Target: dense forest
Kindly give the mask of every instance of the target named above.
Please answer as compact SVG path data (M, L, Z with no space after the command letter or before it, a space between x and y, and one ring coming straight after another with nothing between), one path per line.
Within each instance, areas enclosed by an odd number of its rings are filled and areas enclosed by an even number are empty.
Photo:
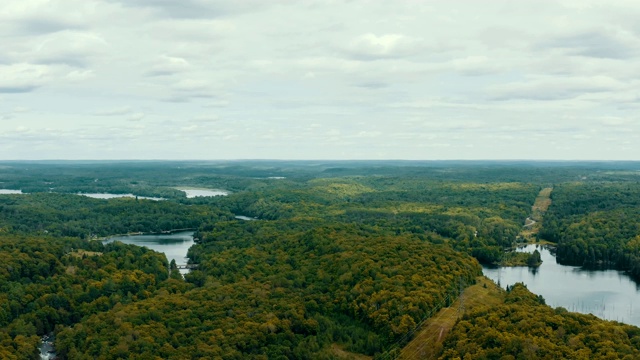
M379 234L372 228L350 225L336 225L304 221L231 222L220 225L214 232L203 234L203 242L191 249L190 255L201 266L185 278L198 288L168 302L165 297L158 297L94 317L60 334L59 348L62 353L81 359L77 354L90 354L103 341L126 349L134 348L143 355L161 354L162 358L173 358L185 353L194 353L207 358L283 358L315 359L330 356L327 352L331 344L337 343L350 351L372 355L413 328L434 308L448 305L461 284L469 284L481 272L477 263L445 246L435 245L408 236L388 237ZM153 318L154 314L166 314L154 320L154 327L139 330L138 340L127 337L133 325L145 318ZM133 317L118 323L110 321L117 311L129 312ZM212 337L216 339L215 345L204 346ZM77 345L73 340L81 337L87 339ZM163 350L162 344L172 344Z
M0 210L2 214L0 221L0 229L9 232L27 234L37 233L88 239L110 235L137 232L160 232L174 229L197 228L204 223L208 223L222 219L232 219L233 215L215 208L199 205L185 206L166 201L141 200L130 198L118 198L108 201L75 195L51 193L38 193L25 195L0 196Z
M403 347L424 321L454 303L464 288L473 284L481 273L480 263L539 265L539 254L516 261L509 251L521 240L526 218L535 218L537 233L529 239L556 243L558 260L574 265L611 266L640 274L640 233L637 222L640 197L638 163L356 162L254 162L8 162L0 164L0 189L22 190L24 194L0 195L0 359L35 359L40 336L53 333L59 359L163 358L278 359L394 358L391 348ZM501 304L467 313L446 337L441 358L638 358L640 329L548 307L542 299L518 285L508 290ZM97 239L123 233L157 233L186 228L196 229L197 244L188 251L190 262L199 266L183 278L164 255L145 248L117 243L103 244ZM187 198L180 186L230 190L230 196ZM103 200L84 197L76 193L107 193L162 197L163 201L128 198ZM543 215L533 204L543 189L552 189L550 206ZM615 334L609 344L594 336L607 331ZM259 219L248 221L234 219L237 214Z
M0 333L0 359L37 358L36 346L39 341L39 336L78 322L90 315L106 311L114 307L151 297L161 287L172 287L167 270L168 264L164 255L137 246L115 243L104 246L100 243L71 238L10 236L5 235L0 238Z
M552 195L553 203L544 219L545 226L539 236L557 244L557 257L560 262L573 265L596 267L611 267L627 270L635 277L640 279L640 202L640 182L599 182L585 182L561 184L555 188Z
M516 284L507 291L502 304L480 308L464 315L445 340L443 353L440 359L576 359L584 360L593 359L640 359L640 328L615 322L601 320L592 315L572 313L562 308L554 309L545 305L544 299L528 291L524 285Z

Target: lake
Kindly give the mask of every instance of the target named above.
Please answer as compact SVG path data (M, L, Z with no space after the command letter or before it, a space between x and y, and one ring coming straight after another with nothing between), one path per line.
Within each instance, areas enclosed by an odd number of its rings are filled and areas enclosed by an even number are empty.
M182 188L178 188L178 190L185 192L187 198L203 197L224 196L230 195L228 191L217 189L196 189Z
M259 219L251 217L240 215L236 215L235 218L236 219L248 221L252 221L257 220Z
M570 311L591 314L607 320L615 320L629 324L640 326L640 286L623 272L615 270L588 270L581 267L567 266L558 264L555 257L548 249L540 247L536 248L537 245L529 245L517 251L532 252L536 249L540 251L543 262L541 266L536 269L525 267L505 267L493 268L483 267L483 271L486 276L498 283L503 287L519 282L526 284L529 290L544 297L547 304L553 307L563 307Z
M16 190L4 189L0 189L0 194L23 194L21 190Z
M126 197L134 198L151 200L156 201L167 200L163 198L149 197L141 196L137 196L133 194L122 194L100 193L79 193L76 195L80 195L98 199L108 199Z
M175 260L178 265L183 264L187 264L187 250L194 244L193 231L187 231L185 232L179 232L171 234L151 235L142 235L120 236L112 237L102 242L105 244L115 241L119 241L126 244L130 244L140 246L144 246L155 251L164 253L168 261ZM182 274L188 273L189 269L179 269Z

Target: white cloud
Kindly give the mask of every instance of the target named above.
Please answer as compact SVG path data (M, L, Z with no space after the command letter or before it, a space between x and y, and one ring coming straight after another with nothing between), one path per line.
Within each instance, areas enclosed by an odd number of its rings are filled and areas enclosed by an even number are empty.
M421 40L413 38L400 34L390 34L376 35L372 33L368 33L357 37L351 41L347 48L348 52L357 59L372 60L376 59L393 58L408 56L414 54L420 50Z
M130 121L136 122L142 120L145 116L145 114L143 113L134 113L127 116L127 120Z
M610 117L605 117L600 120L602 124L609 126L620 126L629 124L632 120L628 118Z
M484 75L494 73L501 71L506 71L510 69L501 68L498 62L485 56L477 55L472 55L464 58L454 59L451 63L455 71L465 75Z
M99 36L93 33L69 31L63 31L48 35L35 43L33 53L26 55L31 62L42 64L62 64L75 67L87 67L91 59L106 53L109 48L109 44Z
M162 55L152 67L148 74L154 76L172 75L181 73L189 70L191 66L188 61L183 58L177 57L173 57L165 55Z
M33 91L47 83L51 79L52 73L51 69L47 66L41 65L36 65L25 63L17 63L19 64L5 65L0 64L0 93L24 93Z
M128 107L121 107L104 110L99 110L95 112L94 111L94 115L101 116L117 116L130 114L132 112L132 108L127 106Z
M495 86L490 89L493 98L497 100L525 99L530 100L559 100L575 98L584 94L612 91L622 89L625 85L621 82L615 79L604 76L580 77L558 77L547 77L524 82L509 83Z
M0 8L0 102L0 158L160 158L377 158L626 158L638 156L640 89L640 28L637 24L638 2L565 1L551 2L498 0L486 2L463 0L459 2L338 1L114 0L5 0ZM624 151L610 145L630 141ZM600 131L607 140L602 140L592 132ZM8 110L28 107L28 112Z
M558 49L570 55L574 55L597 58L624 59L629 59L637 56L640 52L640 40L634 33L615 27L608 29L596 29L578 32L574 34L560 36L546 40L540 45L544 49Z

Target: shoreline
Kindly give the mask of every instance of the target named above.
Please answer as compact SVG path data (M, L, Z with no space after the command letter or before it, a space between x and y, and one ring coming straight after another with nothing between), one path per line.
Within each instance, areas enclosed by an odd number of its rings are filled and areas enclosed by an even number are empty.
M109 235L105 237L100 237L88 240L91 241L105 241L111 238L116 237L134 236L147 235L168 235L180 232L186 232L190 231L195 232L198 228L185 228L183 229L174 229L165 231L155 232L135 232L123 234L117 234Z

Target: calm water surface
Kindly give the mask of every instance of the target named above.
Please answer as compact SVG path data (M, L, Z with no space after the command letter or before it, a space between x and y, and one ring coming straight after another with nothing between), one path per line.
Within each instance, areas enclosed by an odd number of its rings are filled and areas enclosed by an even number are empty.
M623 272L612 270L586 270L580 267L557 265L555 256L546 249L538 247L543 263L538 269L531 269L527 267L519 267L483 268L484 274L504 287L519 282L526 284L529 290L544 297L548 305L555 307L563 307L570 311L596 315L601 318L618 321L634 325L640 326L640 286ZM528 245L518 251L532 252L536 249L536 245Z
M217 189L183 189L181 188L177 190L179 190L185 192L187 198L203 197L222 196L226 196L230 194L226 191Z
M183 264L187 264L187 250L194 244L193 231L181 232L172 234L152 235L142 235L122 236L112 237L104 241L104 245L114 241L119 241L128 244L140 246L144 246L155 251L164 253L168 261L175 260L178 265ZM184 274L190 272L186 268L179 271Z
M16 190L4 189L0 189L0 194L23 194L21 190Z
M251 217L240 215L236 215L235 218L236 219L248 221L252 221L257 220L259 219Z
M132 194L121 194L101 193L78 193L78 195L80 195L98 199L108 199L125 197L136 198L136 195ZM167 200L163 198L149 197L141 196L137 196L137 198L141 199L154 200L154 201Z

